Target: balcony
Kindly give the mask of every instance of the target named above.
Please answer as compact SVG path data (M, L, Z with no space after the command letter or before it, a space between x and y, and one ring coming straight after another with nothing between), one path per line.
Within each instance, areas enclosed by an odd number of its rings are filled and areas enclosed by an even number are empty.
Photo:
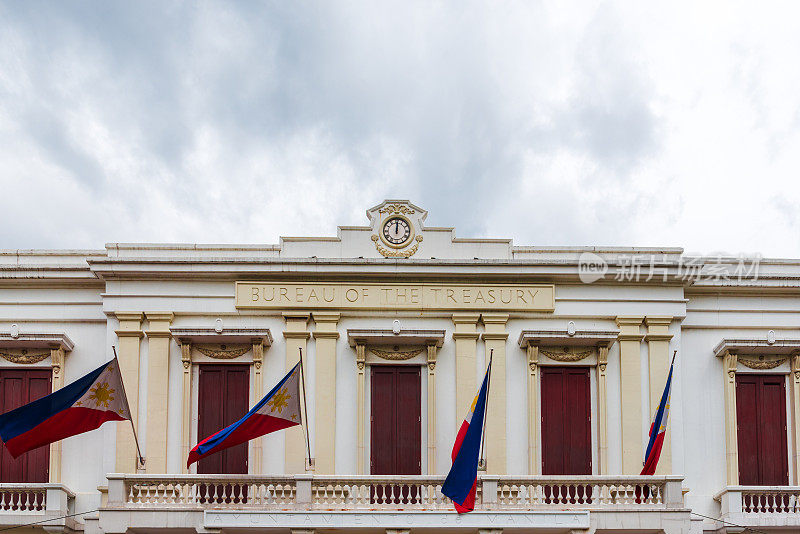
M761 530L772 528L800 528L800 486L729 486L714 497L721 505L721 520L727 522L747 527L757 527Z
M228 475L132 475L113 474L108 476L108 503L100 512L100 526L105 533L125 532L124 525L146 528L170 525L170 517L181 517L185 528L210 529L318 528L352 530L452 527L469 529L488 526L505 530L544 528L564 531L597 528L630 528L637 531L664 529L664 525L688 526L690 512L684 507L680 477L540 476L533 477L483 476L479 479L475 513L457 516L449 500L440 494L444 476L326 476L306 475L284 476Z
M77 523L74 518L62 518L74 512L74 493L61 484L41 483L0 483L0 528L12 527L37 522L44 522L49 531L75 530Z

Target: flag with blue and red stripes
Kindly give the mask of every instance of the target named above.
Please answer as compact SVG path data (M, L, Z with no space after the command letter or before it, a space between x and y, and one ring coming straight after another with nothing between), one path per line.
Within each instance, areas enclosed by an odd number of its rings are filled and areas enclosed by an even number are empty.
M26 452L47 444L95 429L109 421L123 421L131 418L130 412L117 359L114 358L81 378L51 394L9 412L0 415L0 436L11 454L15 458Z
M666 432L670 407L671 389L674 364L674 354L673 357L665 388L649 434L650 438L646 451L644 465L640 475L654 475L657 465L661 452Z
M468 413L463 422L456 437L451 455L453 463L440 492L451 499L458 513L470 512L474 509L477 482L477 472L490 377L491 363L491 358L481 387L473 400Z
M298 363L279 381L277 385L246 414L239 420L225 428L204 439L191 450L187 462L187 467L200 459L215 453L266 434L301 424L300 409L300 394L301 364Z

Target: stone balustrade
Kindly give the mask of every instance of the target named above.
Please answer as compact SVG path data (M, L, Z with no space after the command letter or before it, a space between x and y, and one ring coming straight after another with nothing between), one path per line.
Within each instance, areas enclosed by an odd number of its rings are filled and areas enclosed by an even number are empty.
M748 526L768 525L778 527L800 527L800 486L730 486L716 495L715 499L721 504L721 519L727 522Z
M48 526L55 528L61 527L71 529L77 525L75 518L63 517L74 512L74 502L75 494L62 484L42 483L0 483L0 527L10 527L32 523L46 521Z
M108 508L182 508L203 509L210 508L296 510L452 510L452 503L440 493L444 476L405 475L385 476L321 476L307 475L285 476L225 475L132 475L110 474L108 478ZM552 476L502 477L484 475L479 479L475 510L526 510L556 508L581 510L636 509L675 509L683 507L680 477Z

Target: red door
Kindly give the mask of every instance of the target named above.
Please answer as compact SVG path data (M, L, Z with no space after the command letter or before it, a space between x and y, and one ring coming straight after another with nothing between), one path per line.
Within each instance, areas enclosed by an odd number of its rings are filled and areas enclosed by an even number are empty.
M45 396L51 392L51 372L47 370L20 370L0 369L0 413L4 413ZM0 482L49 482L49 445L45 445L22 455L15 460L4 446L0 447Z
M547 475L572 475L591 474L591 413L589 369L584 367L547 367L541 367L542 445L542 474Z
M371 366L371 474L383 475L421 474L421 377L420 368L415 366Z
M738 437L739 481L740 485L788 485L787 429L785 379L783 375L758 375L736 374L736 400Z
M240 419L249 409L249 365L208 365L204 364L199 366L198 421L198 441L202 440ZM203 474L245 474L249 471L247 467L248 447L247 443L243 443L199 460L197 472Z

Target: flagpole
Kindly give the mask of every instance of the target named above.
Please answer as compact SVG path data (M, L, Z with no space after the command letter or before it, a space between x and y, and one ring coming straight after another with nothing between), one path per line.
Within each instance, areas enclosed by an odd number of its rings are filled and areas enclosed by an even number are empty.
M304 369L302 353L302 348L299 348L301 377L303 392L303 424L305 432L307 451L308 468L314 469L313 460L311 456L308 426L307 410L306 406L307 402L306 389L304 374Z
M139 464L144 467L145 463L145 460L141 453L140 447L138 442L138 438L136 434L135 426L132 419L132 413L128 402L128 398L125 389L124 384L124 380L122 380L122 376L121 369L119 369L119 362L118 357L115 346L112 344L112 349L114 353L115 359L117 362L118 370L120 374L122 391L128 413L131 417L129 419L133 433L137 451Z
M481 447L481 451L479 465L485 469L486 465L484 456L485 436L485 429L488 410L489 393L491 382L491 364L493 356L493 347L490 351L489 374L488 378L486 398L484 410L484 414L482 428Z

